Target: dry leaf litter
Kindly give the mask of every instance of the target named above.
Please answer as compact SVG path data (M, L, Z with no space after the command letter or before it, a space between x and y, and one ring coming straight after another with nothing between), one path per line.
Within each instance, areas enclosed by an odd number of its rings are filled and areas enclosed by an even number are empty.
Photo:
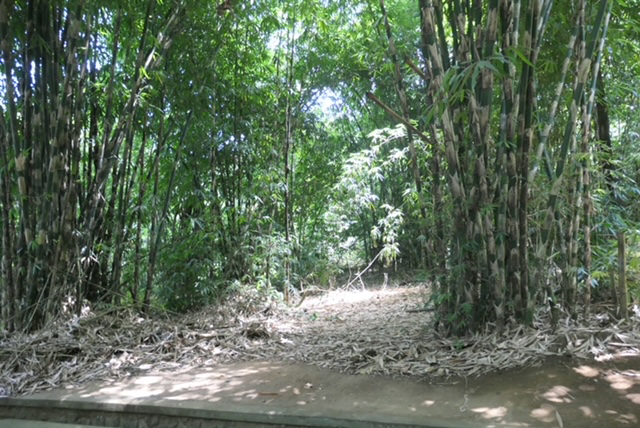
M519 326L507 327L500 333L480 333L463 338L445 338L433 330L433 312L415 310L423 306L428 291L426 286L415 286L337 290L306 298L296 307L284 307L256 292L237 296L221 306L174 318L143 318L132 312L92 313L55 323L48 328L32 334L0 334L0 396L27 394L71 384L79 384L90 380L125 377L151 370L168 370L189 366L195 367L242 360L274 360L307 363L348 373L402 376L440 380L455 376L476 376L495 371L537 364L552 356L570 356L582 359L606 359L618 354L637 354L640 348L640 311L636 310L631 320L618 323L603 309L576 323L566 318L554 332L549 326L548 313L542 310L537 314L535 328Z

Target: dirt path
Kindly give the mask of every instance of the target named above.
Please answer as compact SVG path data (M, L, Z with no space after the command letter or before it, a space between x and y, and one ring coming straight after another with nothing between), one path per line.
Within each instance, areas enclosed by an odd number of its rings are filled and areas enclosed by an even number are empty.
M460 379L441 385L407 379L397 379L368 375L349 375L308 365L252 361L170 372L148 373L116 381L91 382L77 388L53 390L27 397L26 401L39 400L43 403L65 403L63 407L90 409L94 406L121 405L123 409L150 406L163 407L157 413L167 412L188 415L205 412L233 412L241 420L260 420L261 415L278 416L281 424L300 424L300 417L307 418L303 425L312 426L368 427L381 426L468 427L596 427L600 428L633 427L640 425L640 371L636 369L639 360L629 360L604 364L580 364L572 359L553 359L541 366L465 380Z
M534 328L519 326L508 327L501 333L491 332L460 338L443 337L433 329L432 312L414 312L425 304L428 291L424 286L414 286L367 290L338 290L316 297L306 299L300 307L282 312L265 321L269 334L255 343L262 349L261 358L303 362L355 374L375 374L423 379L458 377L469 377L539 364L546 359L560 356L573 357L585 362L604 361L620 356L637 356L640 345L640 326L637 317L627 323L607 324L607 313L597 313L579 323L564 319L556 330L552 332L544 309L539 313Z

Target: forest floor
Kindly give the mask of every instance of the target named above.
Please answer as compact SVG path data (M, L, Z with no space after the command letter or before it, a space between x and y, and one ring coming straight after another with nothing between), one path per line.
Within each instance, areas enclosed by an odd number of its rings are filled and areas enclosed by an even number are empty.
M640 318L635 312L629 321L616 321L602 308L595 308L591 317L574 322L565 318L554 332L549 328L548 315L543 311L538 314L534 328L515 326L498 333L480 333L464 338L445 338L433 330L432 312L420 311L428 296L428 286L417 284L365 287L363 282L355 288L320 291L315 296L309 295L297 306L284 306L255 291L242 292L221 306L208 308L184 316L143 318L130 311L92 312L55 323L48 328L30 335L0 335L0 395L21 395L99 379L123 378L155 371L208 367L224 363L244 361L273 361L310 364L342 373L405 377L434 384L449 384L486 374L551 364L558 360L600 364L606 364L620 358L637 356L640 351Z

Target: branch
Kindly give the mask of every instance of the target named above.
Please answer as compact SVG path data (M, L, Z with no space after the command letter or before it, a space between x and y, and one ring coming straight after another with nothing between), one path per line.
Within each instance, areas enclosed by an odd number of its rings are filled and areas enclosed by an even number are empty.
M375 103L386 111L391 117L405 125L406 127L419 136L421 140L427 143L432 144L431 139L426 135L421 132L407 120L393 110L374 95L370 92L366 92L366 96Z
M349 282L340 289L347 289L356 281L360 279L361 281L361 276L369 270L374 263L380 256L383 252L381 250L370 262L367 267L366 267L360 272ZM363 286L364 288L364 283Z
M405 59L405 63L417 74L426 82L430 82L430 79L419 67L414 64L410 58L406 57Z

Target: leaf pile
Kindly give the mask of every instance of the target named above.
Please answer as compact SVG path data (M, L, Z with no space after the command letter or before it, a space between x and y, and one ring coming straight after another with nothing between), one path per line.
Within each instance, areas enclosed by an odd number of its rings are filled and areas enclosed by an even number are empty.
M533 329L519 325L507 327L500 333L480 333L464 338L444 338L432 329L432 312L406 311L421 305L425 297L425 289L417 287L369 291L336 292L323 298L310 301L294 317L298 318L297 327L285 333L296 338L292 359L351 373L436 378L455 376L475 376L497 371L541 363L546 357L567 356L584 359L606 360L618 355L640 355L640 318L637 313L630 321L617 322L606 312L595 313L586 320L582 319L577 323L566 317L554 332L550 327L548 310L539 310Z
M618 354L638 354L640 347L640 317L636 314L630 321L616 322L603 310L578 323L565 319L555 332L550 329L546 311L538 312L534 329L518 326L505 328L501 333L487 333L461 338L442 337L433 330L433 313L412 310L423 305L427 292L426 288L413 286L370 290L338 290L307 298L297 307L285 307L260 294L238 295L222 306L175 318L142 318L131 312L92 314L56 323L49 328L30 335L0 336L0 395L28 394L42 390L99 379L130 376L150 370L167 370L188 366L195 367L242 360L280 360L313 364L343 372L436 379L458 376L475 376L497 371L541 363L547 357L562 355L586 359L606 359Z
M166 370L178 367L207 365L255 357L264 358L252 352L252 343L271 335L269 315L273 305L268 299L251 296L231 299L226 306L208 308L196 313L174 318L143 318L131 311L104 313L93 313L55 323L50 327L32 334L19 334L0 336L0 396L27 394L71 384L79 384L90 380L125 377L153 369Z

